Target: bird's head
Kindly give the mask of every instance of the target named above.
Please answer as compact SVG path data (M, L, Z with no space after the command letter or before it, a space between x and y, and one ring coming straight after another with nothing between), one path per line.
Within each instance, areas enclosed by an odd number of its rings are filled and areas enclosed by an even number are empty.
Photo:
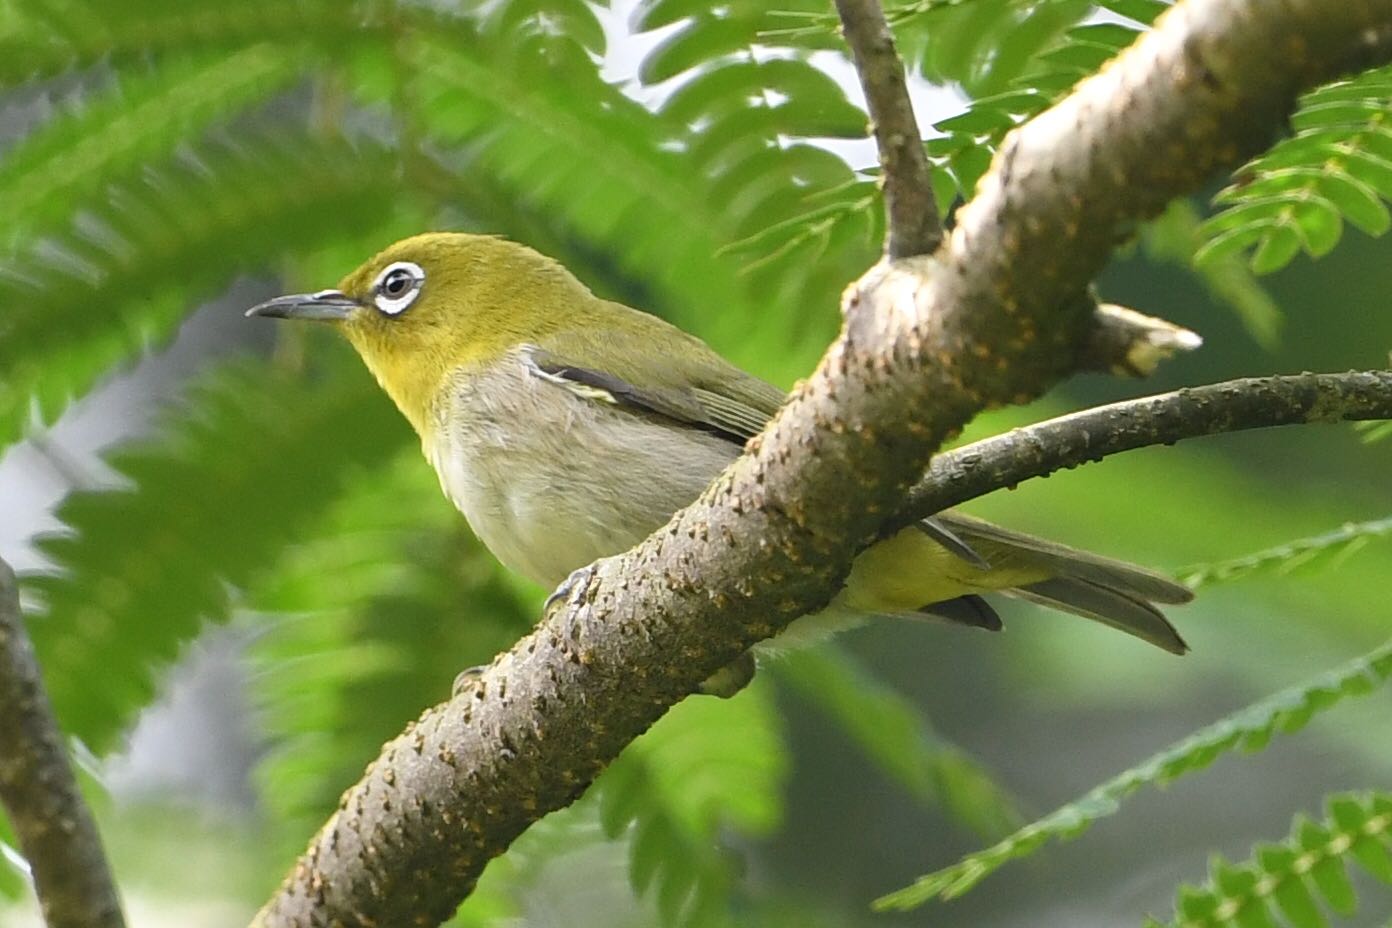
M461 233L428 233L396 242L343 278L335 289L279 297L250 308L246 315L319 321L333 324L345 335L386 391L422 436L429 430L431 403L457 370L496 363L519 345L535 342L561 327L580 324L596 298L558 263L525 246L496 237Z

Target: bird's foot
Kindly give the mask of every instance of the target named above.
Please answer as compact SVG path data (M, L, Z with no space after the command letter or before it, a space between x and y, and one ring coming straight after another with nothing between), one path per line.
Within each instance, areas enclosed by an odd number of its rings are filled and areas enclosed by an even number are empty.
M756 663L752 652L746 651L738 658L712 675L700 684L698 692L705 695L712 695L722 698L729 698L735 695L749 684L755 675Z
M555 606L568 603L576 593L582 592L588 588L589 582L594 574L594 566L590 564L572 571L566 579L548 596L543 605L543 615L548 615Z
M466 690L473 686L476 681L488 669L488 665L475 665L464 670L457 674L453 682L451 690L451 698L456 698Z

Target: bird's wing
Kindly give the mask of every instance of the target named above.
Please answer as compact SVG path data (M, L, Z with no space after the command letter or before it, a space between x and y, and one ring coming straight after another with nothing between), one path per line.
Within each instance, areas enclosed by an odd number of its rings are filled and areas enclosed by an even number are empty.
M702 375L684 377L687 382L678 384L671 368L640 373L631 379L568 360L553 351L536 346L526 346L524 356L533 374L587 398L660 416L683 426L705 430L740 446L763 429L786 395L775 387L736 368L712 352L702 368ZM935 517L919 521L918 528L953 554L981 570L990 566L971 546ZM643 385L633 382L641 377L647 382Z
M548 349L528 345L524 350L525 360L533 374L570 390L585 398L663 417L678 425L707 431L741 446L751 437L759 433L782 401L784 394L771 385L731 367L732 375L721 370L718 378L678 384L668 371L656 372L643 383L638 379L574 362Z

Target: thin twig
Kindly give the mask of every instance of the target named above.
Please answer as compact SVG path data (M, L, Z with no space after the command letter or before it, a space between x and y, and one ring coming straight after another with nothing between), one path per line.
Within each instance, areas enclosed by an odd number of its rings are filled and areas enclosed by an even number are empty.
M911 493L899 526L1000 489L1126 451L1209 435L1288 425L1392 419L1392 371L1371 371L1237 379L1093 408L1016 429L935 456L921 484Z
M864 92L880 159L887 221L885 249L891 259L931 253L942 240L942 228L932 191L929 166L905 81L905 72L879 0L836 0L844 36L853 54L860 83Z
M124 928L119 901L95 824L76 783L64 741L43 687L36 658L22 623L16 579L9 565L0 559L0 796L31 868L37 894L48 928Z

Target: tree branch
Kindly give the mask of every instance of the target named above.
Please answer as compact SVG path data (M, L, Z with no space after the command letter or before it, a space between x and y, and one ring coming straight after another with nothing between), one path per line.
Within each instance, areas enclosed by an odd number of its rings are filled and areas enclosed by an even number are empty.
M1034 397L1086 360L1095 318L1086 287L1124 231L1257 148L1282 123L1298 91L1353 67L1386 59L1392 40L1392 0L1182 0L1151 33L1053 109L1011 134L949 239L935 255L881 263L849 290L843 334L758 439L697 501L635 549L589 567L536 629L445 704L430 710L391 743L352 789L257 919L265 926L432 924L445 919L491 860L534 820L576 798L606 763L702 680L795 618L823 607L837 591L855 555L880 534L941 444L982 408Z
M77 786L58 724L44 691L37 662L22 623L16 579L8 564L0 559L0 796L29 863L44 917L49 928L123 928L124 921L96 827Z
M942 240L942 229L931 186L928 161L906 85L905 72L879 0L835 0L844 37L851 50L865 97L879 154L886 213L886 255L892 259L932 253Z
M1013 430L935 456L922 482L909 495L904 511L889 527L896 528L999 489L1141 447L1172 444L1190 438L1262 428L1302 424L1392 419L1392 370L1239 379L1092 408Z

